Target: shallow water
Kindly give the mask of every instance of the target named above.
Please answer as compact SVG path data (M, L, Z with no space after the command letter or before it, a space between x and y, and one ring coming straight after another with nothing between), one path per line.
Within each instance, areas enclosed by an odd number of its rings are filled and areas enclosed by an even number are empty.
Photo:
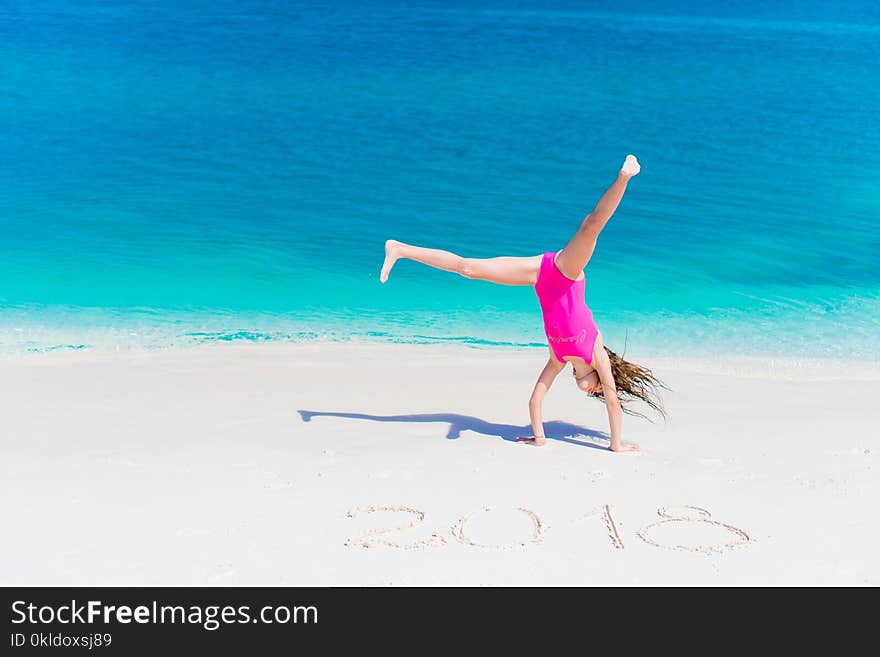
M631 151L644 166L605 232L587 272L587 299L609 346L662 355L766 354L805 357L877 358L880 335L880 67L880 10L875 3L727 3L694 11L682 2L577 3L477 2L299 4L284 2L80 2L57 1L7 4L0 12L0 154L8 164L0 211L0 352L154 347L236 340L364 340L541 346L544 342L534 290L496 286L401 262L386 286L377 282L384 240L389 237L479 257L534 254L561 248Z

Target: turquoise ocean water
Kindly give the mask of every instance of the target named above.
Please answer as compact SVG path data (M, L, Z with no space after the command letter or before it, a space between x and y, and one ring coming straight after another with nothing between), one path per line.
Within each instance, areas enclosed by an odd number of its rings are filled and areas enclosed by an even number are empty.
M176 346L219 341L371 340L482 345L543 345L540 314L533 289L496 286L401 262L385 287L377 280L387 237L480 257L535 254L561 248L631 151L644 167L605 232L587 272L587 299L609 346L659 354L734 354L877 359L880 332L880 6L875 1L725 2L371 2L31 0L0 5L0 151L4 172L0 208L0 353Z

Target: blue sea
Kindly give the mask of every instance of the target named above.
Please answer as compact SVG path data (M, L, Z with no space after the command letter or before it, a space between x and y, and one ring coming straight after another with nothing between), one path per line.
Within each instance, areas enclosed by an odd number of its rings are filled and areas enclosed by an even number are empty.
M610 347L660 355L743 355L877 359L880 341L880 5L875 0L772 2L448 0L301 3L285 0L7 0L0 5L0 353L158 348L228 341L370 341L540 347L545 344L534 289L491 285L401 261L385 286L377 281L387 237L476 257L529 256L561 248L614 177L627 152L643 163L587 268L587 300Z

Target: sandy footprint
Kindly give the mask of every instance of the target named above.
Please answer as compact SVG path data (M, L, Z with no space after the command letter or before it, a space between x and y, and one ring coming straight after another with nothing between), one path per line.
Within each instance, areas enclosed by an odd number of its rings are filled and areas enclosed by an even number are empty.
M212 533L210 530L196 528L186 527L178 529L175 533L175 536L180 537L191 537L206 536Z
M214 572L208 576L209 581L216 582L233 576L237 574L237 571L233 568L233 564L229 563L217 565Z
M282 477L279 473L271 471L264 471L263 473L264 482L262 487L266 490L286 490L293 487L293 480Z
M587 473L586 477L590 480L591 483L595 484L605 480L609 479L611 475L607 471L597 470Z

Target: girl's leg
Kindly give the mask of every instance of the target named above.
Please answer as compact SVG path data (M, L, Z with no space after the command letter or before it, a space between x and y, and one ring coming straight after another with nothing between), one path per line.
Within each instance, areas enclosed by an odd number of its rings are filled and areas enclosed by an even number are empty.
M638 162L634 156L628 155L615 181L600 199L595 208L584 220L578 230L558 256L556 261L559 269L568 278L577 279L593 254L598 236L618 206L625 192L629 179L638 173L640 169Z
M483 280L506 285L535 285L540 267L541 256L525 257L498 257L485 259L465 258L448 251L419 247L388 239L385 245L385 258L380 275L380 282L386 282L393 266L400 259L410 259L438 269L455 273L467 278Z

